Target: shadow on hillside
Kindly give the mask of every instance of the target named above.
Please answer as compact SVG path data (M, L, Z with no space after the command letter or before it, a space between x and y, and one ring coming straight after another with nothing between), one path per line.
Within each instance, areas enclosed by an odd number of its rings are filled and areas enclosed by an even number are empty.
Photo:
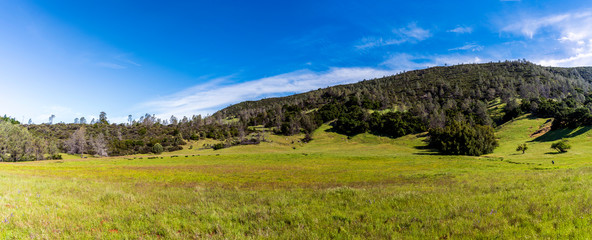
M419 152L415 152L412 154L417 155L440 155L440 154L436 149L430 148L430 147L426 145L421 145L423 146L414 146L415 149L420 150Z
M349 134L341 133L337 131L332 127L323 131L326 131L324 132L331 133L335 133L343 135L348 137L348 139L350 139L360 134Z
M559 140L565 138L572 138L580 135L592 129L592 126L585 126L587 127L583 127L576 129L564 129L554 130L550 131L545 134L534 139L528 142L550 142Z

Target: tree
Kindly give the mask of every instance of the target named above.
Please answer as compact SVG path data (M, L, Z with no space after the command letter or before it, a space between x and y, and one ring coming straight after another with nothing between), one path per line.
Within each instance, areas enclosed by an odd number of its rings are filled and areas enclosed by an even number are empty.
M161 154L164 150L163 146L159 143L157 143L153 146L152 151L153 149L153 153L157 154Z
M85 127L80 127L79 129L74 132L71 136L65 143L68 153L73 154L81 154L81 158L85 152L86 146L86 131Z
M80 124L87 124L86 118L85 117L81 117L80 120Z
M53 119L54 121L55 116L53 113L49 118L49 123L50 125L53 124Z
M348 112L342 114L334 124L334 129L336 132L350 136L353 136L368 131L370 126L367 120L368 115L366 111L360 107L356 105L352 105L348 110ZM349 101L355 101L355 99Z
M12 162L28 160L35 160L37 156L35 155L36 151L36 145L39 146L41 142L35 143L35 138L31 135L27 129L17 124L15 124L5 121L0 121L0 159L3 161L12 161Z
M104 124L108 124L107 118L107 114L103 111L101 113L100 111L99 119L99 123Z
M96 155L104 157L108 156L107 147L107 142L106 142L103 134L101 132L99 135L91 140L91 144Z
M170 124L175 125L179 124L178 123L178 121L177 116L176 118L173 114L170 118Z
M560 141L552 144L551 147L551 148L556 150L561 153L563 153L567 152L568 149L571 149L571 145L568 142L568 140L564 139Z
M48 158L53 159L62 159L62 157L59 153L59 149L57 145L54 141L50 141L48 145L48 154L51 156Z
M524 154L527 149L528 151L528 147L526 143L521 143L523 144L519 144L517 147L516 151L522 151L522 154Z
M464 155L479 156L484 154L491 153L498 144L495 138L494 131L491 126L474 125L464 122L452 121L452 123L443 128L438 128L430 129L430 146L438 149L441 153L455 155Z

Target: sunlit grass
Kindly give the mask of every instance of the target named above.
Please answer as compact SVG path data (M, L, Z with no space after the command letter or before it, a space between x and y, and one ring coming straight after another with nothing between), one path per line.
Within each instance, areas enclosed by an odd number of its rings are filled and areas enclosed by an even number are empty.
M479 157L443 156L426 149L423 134L411 135L395 139L363 134L351 138L331 132L329 126L324 125L313 134L314 141L306 144L298 141L305 136L266 136L269 141L256 145L240 146L217 150L196 148L207 141L190 142L181 151L159 155L152 154L112 158L89 158L0 164L0 238L46 238L84 238L133 239L170 238L184 239L199 238L295 238L299 239L344 238L590 238L592 233L589 226L592 221L592 177L588 157L592 151L591 133L585 129L552 132L540 139L529 138L546 120L524 116L497 129L500 146L490 155ZM554 154L550 144L563 137L569 138L573 148L565 154ZM515 151L517 144L526 142L530 148L525 154Z

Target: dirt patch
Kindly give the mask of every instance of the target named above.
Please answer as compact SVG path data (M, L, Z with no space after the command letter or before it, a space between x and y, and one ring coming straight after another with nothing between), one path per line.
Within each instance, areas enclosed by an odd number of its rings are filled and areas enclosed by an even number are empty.
M545 134L551 130L552 120L548 120L550 121L545 122L539 129L530 135L531 138L536 138L541 136Z

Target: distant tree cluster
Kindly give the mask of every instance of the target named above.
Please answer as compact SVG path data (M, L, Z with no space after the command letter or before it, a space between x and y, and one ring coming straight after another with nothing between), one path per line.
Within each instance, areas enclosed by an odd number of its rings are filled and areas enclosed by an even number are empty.
M19 125L17 121L5 121L4 119L0 121L0 159L3 161L7 161L14 162L19 161L40 160L49 158L54 159L58 159L62 157L58 154L58 150L55 144L44 139L33 135L25 128Z
M443 128L432 128L429 132L430 135L429 140L430 146L445 154L458 155L465 155L478 156L493 152L494 148L498 146L497 140L495 139L494 130L491 126L475 125L464 122L459 122L455 121Z

